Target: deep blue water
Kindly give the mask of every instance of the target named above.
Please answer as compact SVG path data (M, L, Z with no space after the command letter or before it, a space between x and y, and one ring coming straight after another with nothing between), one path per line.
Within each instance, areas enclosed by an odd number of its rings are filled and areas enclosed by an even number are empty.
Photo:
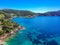
M13 21L17 22L20 25L24 26L26 28L25 30L21 30L19 32L17 32L15 36L7 41L6 45L58 45L59 44L60 38L58 40L57 39L58 37L60 37L60 17L57 16L38 16L38 17L34 17L34 18L13 18ZM55 40L56 37L56 40ZM53 38L54 38L54 39ZM56 40L57 40L57 41Z

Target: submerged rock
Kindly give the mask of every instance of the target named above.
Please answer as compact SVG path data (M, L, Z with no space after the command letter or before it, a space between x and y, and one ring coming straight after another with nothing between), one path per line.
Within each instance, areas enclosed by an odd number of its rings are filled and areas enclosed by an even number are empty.
M30 31L27 35L27 37L28 37L30 41L32 41L32 37Z
M49 42L48 41L47 45L60 45L54 40L53 40Z
M46 37L44 35L40 34L38 36L37 34L37 39L40 40L42 39L44 42L46 39Z
M43 42L43 45L47 45L47 42Z
M34 44L39 44L40 43L41 45L42 42L36 39L35 40L31 42Z

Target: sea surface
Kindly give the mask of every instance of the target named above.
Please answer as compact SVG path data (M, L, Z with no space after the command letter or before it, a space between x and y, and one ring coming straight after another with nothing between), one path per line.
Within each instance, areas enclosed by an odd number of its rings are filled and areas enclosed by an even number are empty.
M60 17L58 16L38 16L36 17L31 18L27 18L21 17L22 18L17 17L13 18L13 21L17 22L18 24L25 27L27 29L21 30L20 30L11 38L3 45L60 45Z

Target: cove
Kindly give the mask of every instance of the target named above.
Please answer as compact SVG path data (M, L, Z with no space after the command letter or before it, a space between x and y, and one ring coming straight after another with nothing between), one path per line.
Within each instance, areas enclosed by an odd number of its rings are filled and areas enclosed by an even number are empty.
M30 18L22 18L24 17L20 18L16 18L18 17L13 18L13 21L17 22L18 24L23 26L27 29L23 30L19 30L13 38L9 39L6 43L6 44L3 45L54 45L52 44L56 45L60 45L59 43L60 41L60 17L58 16L36 16L38 17Z

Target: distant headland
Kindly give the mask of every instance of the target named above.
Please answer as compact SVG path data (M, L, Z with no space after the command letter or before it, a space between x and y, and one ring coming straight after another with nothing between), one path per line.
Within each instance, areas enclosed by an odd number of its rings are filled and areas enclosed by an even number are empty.
M52 11L44 13L36 13L31 11L25 10L20 10L8 9L0 9L0 13L1 13L5 14L6 18L15 17L15 16L19 17L23 17L21 16L25 17L29 17L40 16L60 16L60 10L58 11Z

